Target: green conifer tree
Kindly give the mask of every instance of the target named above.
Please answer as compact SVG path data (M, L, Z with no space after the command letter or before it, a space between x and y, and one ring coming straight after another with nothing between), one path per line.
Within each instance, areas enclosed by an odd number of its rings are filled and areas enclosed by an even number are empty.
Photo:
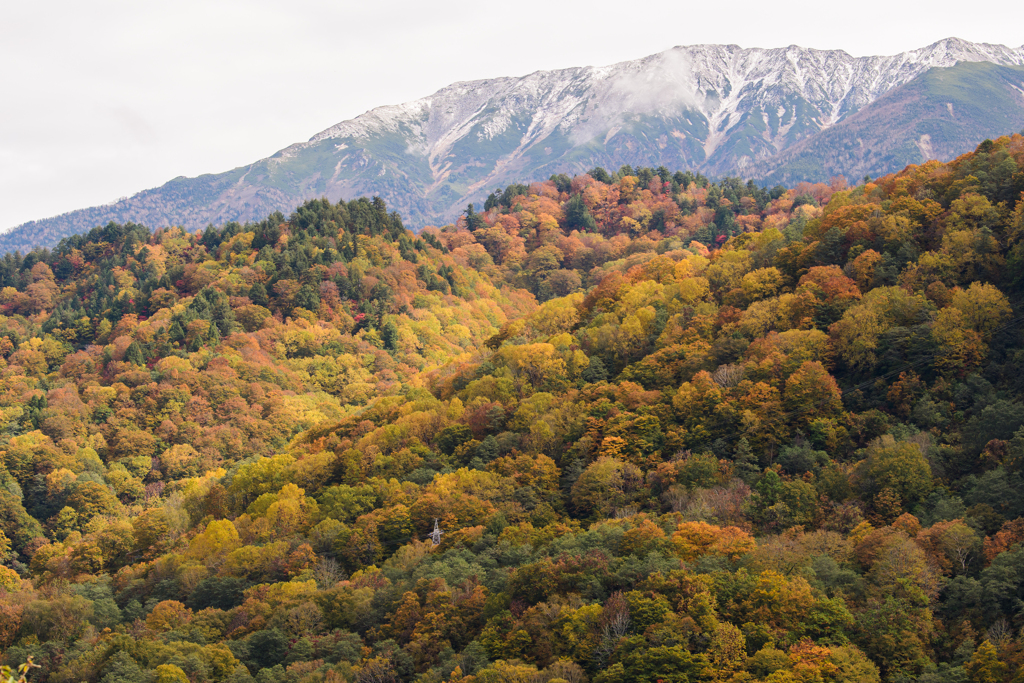
M125 358L127 362L140 366L145 366L146 363L145 356L141 347L138 342L134 341L128 346Z
M761 471L758 465L757 459L754 454L746 437L741 437L737 443L734 452L734 471L735 475L749 485L755 484L760 475Z

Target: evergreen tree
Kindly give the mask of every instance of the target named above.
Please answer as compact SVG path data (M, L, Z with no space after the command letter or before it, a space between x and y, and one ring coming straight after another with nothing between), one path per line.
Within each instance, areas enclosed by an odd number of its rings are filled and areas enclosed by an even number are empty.
M185 340L185 333L184 329L178 320L174 320L171 325L168 334L168 338L171 343L179 343Z
M487 226L482 216L481 216L475 212L473 204L469 204L465 213L466 217L466 226L470 231L474 231Z
M303 285L296 296L295 301L296 306L315 312L319 309L320 299L318 292L310 285Z
M133 341L127 348L125 358L127 362L140 366L145 366L146 363L144 354L141 347L137 341Z
M388 320L382 325L380 333L384 344L384 348L390 350L394 350L397 348L397 344L399 333L397 326L393 320Z
M267 291L265 287L262 283L257 282L250 288L249 297L253 304L266 307L269 305L269 301Z
M581 379L588 383L594 383L608 380L608 373L605 365L601 359L597 355L589 357L589 365L581 372Z
M761 472L757 460L752 450L746 437L741 437L738 441L735 448L733 457L734 463L734 471L735 475L749 485L753 485L759 477Z
M582 199L582 195L573 195L563 206L566 227L570 229L576 229L584 231L592 231L596 230L596 223Z

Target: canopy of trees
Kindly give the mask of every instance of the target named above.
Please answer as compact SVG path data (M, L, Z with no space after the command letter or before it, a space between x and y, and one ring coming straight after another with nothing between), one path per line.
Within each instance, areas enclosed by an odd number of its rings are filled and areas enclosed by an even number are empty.
M381 200L309 201L291 214L198 232L111 224L47 250L0 259L0 662L14 668L33 658L29 681L553 683L1023 682L1024 664L1024 226L1024 136L995 140L948 164L933 162L852 187L843 180L768 190L736 180L629 167L499 189L452 225L411 234ZM436 521L444 533L436 547L429 537Z

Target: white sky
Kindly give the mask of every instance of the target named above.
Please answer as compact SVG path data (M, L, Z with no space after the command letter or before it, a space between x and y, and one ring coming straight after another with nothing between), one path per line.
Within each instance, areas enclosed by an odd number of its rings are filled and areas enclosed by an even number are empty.
M588 1L517 0L508 3L459 0L335 0L180 0L164 3L117 0L0 2L0 228L110 201L179 177L219 172L257 160L371 108L423 97L454 81L525 74L536 70L611 63L642 57L680 44L723 43L766 48L791 45L845 50L853 55L890 54L921 47L949 36L1016 47L1024 43L1024 5L1016 0L930 1L885 0L833 3L816 0Z

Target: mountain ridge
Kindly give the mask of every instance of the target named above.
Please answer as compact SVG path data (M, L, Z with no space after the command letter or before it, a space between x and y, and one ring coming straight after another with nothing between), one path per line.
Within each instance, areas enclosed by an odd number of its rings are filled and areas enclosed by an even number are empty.
M966 61L983 61L1002 66L1024 66L1024 49L947 38L922 48L890 56L853 57L844 51L789 47L768 49L721 45L678 46L643 58L600 67L586 66L450 84L433 94L401 104L381 106L327 128L268 157L223 173L176 179L118 202L24 224L0 237L0 250L27 249L33 244L54 245L60 238L112 220L200 228L210 223L253 220L312 197L345 198L380 194L415 227L451 221L468 202L481 201L493 187L559 172L579 173L598 165L642 164L687 167L713 176L736 175L759 180L771 178L784 161L785 151L830 129L933 68L949 68ZM982 132L970 130L949 153L949 159L980 142ZM823 180L796 176L791 168L786 177L792 180ZM984 137L1012 131L1000 128ZM932 149L947 149L937 139Z

